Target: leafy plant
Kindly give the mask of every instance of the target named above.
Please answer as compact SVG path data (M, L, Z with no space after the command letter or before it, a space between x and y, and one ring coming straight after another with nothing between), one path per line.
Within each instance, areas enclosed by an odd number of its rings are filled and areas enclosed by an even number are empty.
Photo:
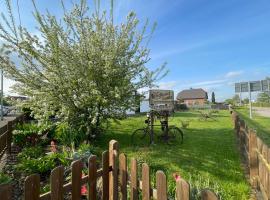
M57 153L54 153L40 157L36 159L21 159L19 164L16 166L17 170L22 171L22 172L31 174L32 173L46 174L48 173L57 166L62 165L67 166L71 163L70 162L64 155L65 154Z
M12 180L12 178L2 172L0 172L0 185L3 184L7 184L11 182Z
M82 141L86 139L85 134L80 131L70 127L69 124L64 122L65 123L59 123L56 128L55 130L55 134L54 136L56 140L62 144L67 146L71 146L74 142L75 145L79 145Z
M50 126L45 124L29 123L26 123L22 124L18 124L13 132L13 142L19 146L21 147L26 146L33 146L39 143L41 139L41 136L47 132L50 128Z
M92 154L92 153L94 150L93 146L92 146L89 144L83 144L85 143L81 144L77 150L78 151L75 151L73 155L73 159L77 160L78 159L82 159L83 161L83 162L87 163L88 159Z
M42 147L38 146L36 147L29 147L23 148L22 152L19 153L17 157L18 157L19 160L26 159L35 159L41 157L43 154L44 153Z

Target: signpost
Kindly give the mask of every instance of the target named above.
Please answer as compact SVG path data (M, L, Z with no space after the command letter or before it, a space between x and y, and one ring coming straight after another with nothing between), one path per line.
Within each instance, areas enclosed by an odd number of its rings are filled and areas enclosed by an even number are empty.
M156 89L158 90L150 90L149 93L149 103L150 107L152 110L161 111L172 111L174 108L174 92L171 90L160 90Z
M262 80L258 81L254 81L246 82L235 83L235 93L239 93L240 99L240 103L241 101L241 94L244 92L248 92L249 94L249 98L250 114L250 118L252 118L252 110L251 93L254 92L270 92L270 80Z

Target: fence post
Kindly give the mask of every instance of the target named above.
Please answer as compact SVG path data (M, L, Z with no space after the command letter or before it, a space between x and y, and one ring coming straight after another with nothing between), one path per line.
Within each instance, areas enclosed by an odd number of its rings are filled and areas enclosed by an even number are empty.
M201 193L201 199L204 200L218 200L218 196L217 198L216 194L209 190L203 190Z
M266 193L267 193L268 189L267 187L268 185L268 179L267 172L268 170L265 164L263 164L262 172L262 176L263 178L262 183ZM262 151L263 158L267 161L268 153L268 148L266 144L263 144Z
M249 161L250 179L251 185L253 188L257 188L258 184L257 185L258 171L258 159L256 150L257 148L257 138L256 134L253 130L249 130Z
M143 163L142 166L142 199L145 200L150 200L151 196L150 195L150 171L149 166L145 163Z
M89 157L88 164L88 177L89 175L88 183L89 187L88 196L88 200L96 200L96 195L97 191L96 190L97 176L97 172L96 157L97 156L93 155Z
M13 200L11 199L12 197L12 186L9 184L2 184L4 185L0 185L0 197L5 200Z
M103 170L102 177L102 185L103 183L102 192L102 200L108 200L109 198L109 153L108 151L104 151L102 155L102 172Z
M80 200L81 198L81 186L82 170L83 165L81 161L82 160L79 160L72 162L72 166L71 164L72 170L71 180L72 182L72 190L71 192L72 196L72 200Z
M268 183L267 188L269 188L267 191L268 199L270 199L270 172L268 168L267 173L268 179ZM267 160L268 164L270 164L270 148L268 148L268 156L266 160Z
M114 140L111 140L109 144L109 164L112 168L112 170L109 174L109 199L112 200L118 200L118 168L117 163L118 153L119 149L118 142Z
M236 129L237 125L236 127L237 121L237 115L235 111L233 111L232 118L234 124L234 128L236 131Z
M157 195L157 200L167 200L167 187L166 176L163 171L157 171L156 175L156 179Z
M63 200L63 195L64 195L63 191L64 177L64 168L63 166L59 166L59 167L54 168L51 173L50 180L51 198L51 199L58 200Z
M131 165L130 180L131 178L130 183L131 181L130 190L131 190L130 193L130 199L133 200L137 200L138 198L138 180L137 173L138 175L137 170L137 160L133 158L131 161Z
M176 184L176 199L179 200L189 200L190 198L189 199L190 195L190 187L189 185L185 180L181 179L177 181Z
M10 153L11 151L12 136L12 132L13 126L12 128L13 122L12 121L8 121L7 126L8 135L7 138L7 152Z
M24 200L39 200L40 188L40 178L38 174L34 174L29 176L25 178L24 195Z
M119 171L120 185L121 199L123 200L127 200L127 160L126 155L122 153L121 155L120 153L119 160Z

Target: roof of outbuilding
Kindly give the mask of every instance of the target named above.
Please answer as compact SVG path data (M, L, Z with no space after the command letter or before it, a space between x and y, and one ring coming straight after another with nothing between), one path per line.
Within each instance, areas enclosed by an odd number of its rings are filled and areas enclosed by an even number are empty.
M177 98L179 100L194 99L206 99L208 98L207 93L207 92L200 88L198 89L194 89L184 90L178 93Z

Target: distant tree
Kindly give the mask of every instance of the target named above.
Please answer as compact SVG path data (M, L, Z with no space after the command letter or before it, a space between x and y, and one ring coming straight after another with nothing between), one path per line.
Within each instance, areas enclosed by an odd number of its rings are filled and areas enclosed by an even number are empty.
M233 104L236 105L240 103L240 96L237 94L233 96L232 101L233 99Z
M227 99L224 101L228 104L229 104L233 105L234 103L233 104L233 99L231 98Z
M216 93L212 92L212 103L215 104L216 103L215 94Z
M237 95L235 95L231 98L225 100L226 103L233 105L238 105L240 103L240 99L239 95L235 94Z
M244 98L242 102L245 104L248 104L249 102L249 98L245 98L245 100Z
M270 95L268 93L264 92L262 93L260 93L257 98L257 102L262 103L270 103Z

